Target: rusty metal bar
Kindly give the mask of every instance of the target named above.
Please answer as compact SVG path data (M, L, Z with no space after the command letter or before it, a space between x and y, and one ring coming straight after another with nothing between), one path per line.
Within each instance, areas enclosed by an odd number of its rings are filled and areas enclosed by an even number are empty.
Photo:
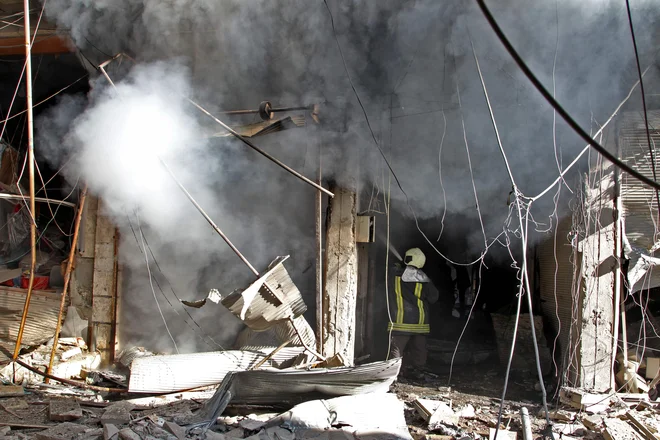
M334 197L334 194L320 185L309 179L260 148L234 130L191 99L187 98L189 102L220 125L228 132L258 153L270 160L291 174L324 193L330 197Z
M96 391L104 392L127 393L128 391L127 389L119 388L113 388L101 387L87 384L83 382L76 381L57 377L51 374L43 372L29 365L18 359L15 359L14 362L19 365L34 373L46 378L60 382L64 384L70 385L84 389L88 389Z
M13 358L15 361L19 354L33 288L34 280L34 272L36 264L36 229L35 196L34 171L34 140L33 131L34 127L32 101L32 86L30 30L30 20L29 15L30 7L29 0L24 0L24 27L26 67L25 66L26 79L27 121L29 183L30 211L32 219L30 227L31 255L31 266L27 293L16 342Z
M46 371L49 375L51 373L60 333L61 329L63 312L66 301L66 297L70 282L71 275L76 254L76 249L79 236L79 231L87 194L87 185L85 185L82 190L79 202L78 211L76 215L74 227L74 233L64 278L64 284L60 304L58 318L51 351L48 367ZM48 383L48 378L44 381Z

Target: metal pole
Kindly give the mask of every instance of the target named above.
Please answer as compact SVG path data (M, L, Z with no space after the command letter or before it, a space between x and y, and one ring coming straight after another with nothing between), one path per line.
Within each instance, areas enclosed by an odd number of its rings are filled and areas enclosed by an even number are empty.
M227 244L234 252L252 272L258 279L259 273L229 239L197 202L181 183L163 160L159 157L161 163L165 169L170 175L180 189L207 221L216 232L220 235Z
M317 247L316 262L316 326L317 348L320 353L323 354L323 264L323 226L322 199L322 191L317 191L315 199L316 222L316 243ZM321 186L322 178L322 150L319 142L319 165L317 183Z
M532 440L534 439L531 426L528 409L525 406L520 409L521 418L521 422L523 430L523 440Z
M32 92L31 58L30 29L30 20L29 13L30 9L29 0L24 0L24 28L26 64L26 78L27 118L28 158L29 180L30 209L32 218L30 229L31 251L31 265L28 288L16 342L13 358L15 361L20 353L22 339L30 302L34 281L34 272L36 264L36 225L35 202L34 167L34 150L33 127Z
M84 185L80 198L78 210L75 221L74 229L74 233L68 259L64 280L64 284L60 304L59 312L51 352L47 373L51 374L58 341L61 328L63 311L65 304L72 271L75 258L81 220L85 204L87 192L87 185ZM46 378L45 381L47 384L50 378Z
M282 162L265 151L255 145L248 139L242 136L230 127L218 119L205 109L195 102L188 98L187 99L189 102L224 128L228 132L258 153L262 155L290 173L300 179L331 197L334 197L334 194L320 185L309 179Z

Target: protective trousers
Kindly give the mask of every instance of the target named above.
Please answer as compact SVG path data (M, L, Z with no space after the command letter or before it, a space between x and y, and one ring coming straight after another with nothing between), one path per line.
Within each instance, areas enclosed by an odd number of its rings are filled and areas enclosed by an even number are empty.
M392 333L391 340L390 358L403 358L403 363L405 367L424 367L427 360L426 335L422 334L400 334Z

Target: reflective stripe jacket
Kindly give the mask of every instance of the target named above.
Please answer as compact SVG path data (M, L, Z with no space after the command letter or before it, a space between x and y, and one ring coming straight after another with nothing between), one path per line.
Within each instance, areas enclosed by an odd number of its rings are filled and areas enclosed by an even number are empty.
M438 300L439 294L432 282L419 270L426 282L406 282L402 280L402 275L404 271L396 268L389 286L389 300L391 320L388 326L388 331L406 334L426 334L430 333L429 317L429 304L435 303Z

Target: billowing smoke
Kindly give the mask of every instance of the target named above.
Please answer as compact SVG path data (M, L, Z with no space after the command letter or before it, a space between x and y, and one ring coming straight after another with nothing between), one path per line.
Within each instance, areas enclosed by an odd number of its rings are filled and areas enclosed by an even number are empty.
M172 344L151 329L163 329L148 280L137 219L174 291L187 298L203 296L209 286L229 291L251 280L248 272L182 196L158 160L162 158L256 266L263 267L276 255L293 254L289 270L311 306L313 302L313 190L232 140L208 140L208 133L222 130L196 113L184 98L189 95L213 112L223 109L256 107L265 98L281 106L323 102L320 128L295 129L255 140L259 145L309 177L316 175L319 148L322 152L324 176L342 183L357 180L362 191L362 209L383 210L384 193L391 187L393 209L406 216L417 215L432 240L436 240L441 218L446 214L445 238L457 257L479 254L484 247L475 190L488 241L499 233L508 214L511 186L493 133L471 49L474 44L517 184L528 197L544 189L585 145L560 121L514 65L472 2L404 1L313 2L144 0L133 1L48 0L48 16L70 34L87 59L96 64L121 51L139 61L116 78L116 91L98 78L88 106L68 128L66 151L76 157L76 169L99 196L122 230L122 256L131 274L125 300L131 340L170 350ZM554 2L510 0L488 4L517 48L546 85L585 128L594 130L608 117L637 79L624 2L561 0ZM653 2L635 2L633 11L643 66L652 64L658 8ZM236 320L218 307L191 312L207 331L227 343L235 335ZM206 348L165 302L162 311L187 350ZM42 127L57 138L63 124L54 124L55 115L81 111L65 99ZM553 191L536 206L535 218L546 223L554 210ZM179 314L189 320L156 267L152 267ZM395 234L401 240L422 239L413 224ZM407 197L392 178L378 148L388 159ZM565 215L569 193L563 188L559 211ZM361 98L364 111L353 93L353 86ZM566 179L573 186L576 173Z

